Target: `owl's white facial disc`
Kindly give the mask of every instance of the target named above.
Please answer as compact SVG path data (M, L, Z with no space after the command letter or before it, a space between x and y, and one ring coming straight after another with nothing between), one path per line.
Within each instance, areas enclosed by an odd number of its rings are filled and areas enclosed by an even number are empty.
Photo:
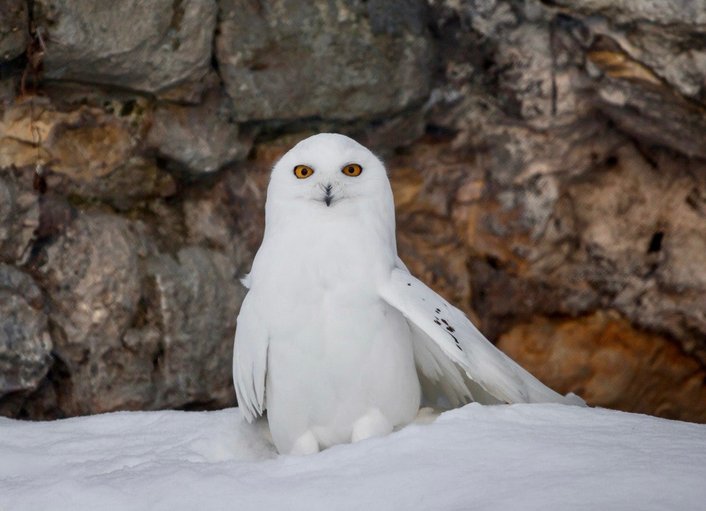
M276 205L277 209L290 207L295 209L316 212L321 215L333 215L374 205L392 205L392 195L385 168L378 158L365 147L348 137L337 134L324 133L307 138L288 151L274 167L268 190L268 213ZM357 166L362 169L358 175L353 175L358 171Z

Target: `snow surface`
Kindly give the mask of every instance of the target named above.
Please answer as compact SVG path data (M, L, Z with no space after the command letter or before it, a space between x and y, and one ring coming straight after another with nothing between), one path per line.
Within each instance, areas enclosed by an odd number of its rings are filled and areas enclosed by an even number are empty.
M237 409L209 412L125 412L39 423L0 419L0 510L222 510L312 509L546 510L706 510L706 426L613 411L556 405L470 406L442 414L432 423L430 417L389 436L332 448L311 457L277 456L268 438L266 424L246 425Z

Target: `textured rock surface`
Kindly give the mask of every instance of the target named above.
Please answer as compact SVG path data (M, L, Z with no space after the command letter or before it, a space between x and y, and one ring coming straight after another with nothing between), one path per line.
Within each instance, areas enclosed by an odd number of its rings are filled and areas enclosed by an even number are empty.
M25 259L29 252L36 230L39 226L39 216L40 212L39 199L36 193L32 190L31 181L27 173L22 173L15 170L4 170L0 176L0 261L19 261Z
M184 2L34 2L24 39L13 39L14 60L2 66L3 99L22 80L25 44L34 48L28 89L0 111L0 264L24 283L0 290L19 312L35 318L18 331L28 349L0 352L1 377L24 380L0 391L0 414L36 418L138 408L209 408L233 404L230 363L235 316L244 292L236 278L246 272L262 235L264 201L269 169L279 156L300 139L319 131L342 131L358 138L386 158L397 200L399 253L413 271L472 316L491 339L559 391L577 391L593 404L706 422L706 68L703 39L705 6L699 2L479 0L322 1Z
M41 291L29 276L10 266L0 263L0 395L13 392L35 389L46 374L51 364L50 354L52 346L47 327L47 318L42 311L43 299Z
M185 247L174 256L164 255L150 261L149 275L153 282L162 330L159 334L160 352L157 359L160 387L159 403L163 406L175 403L180 405L232 402L231 377L232 346L223 339L229 339L235 328L235 317L232 311L237 310L245 294L238 282L238 266L234 260L200 247Z
M160 169L154 161L142 155L138 146L146 125L146 116L140 113L140 102L135 101L134 111L123 115L93 106L82 106L67 112L58 109L46 101L28 101L7 108L0 123L0 141L4 149L0 155L0 167L14 166L33 170L38 163L42 166L42 174L51 189L66 195L73 195L88 199L104 200L121 208L148 197L172 194L174 187L173 177Z
M26 2L21 0L0 0L0 62L12 60L25 52L26 47L29 41L29 32L28 7Z
M702 0L681 0L665 4L661 2L634 0L626 0L615 2L608 0L577 1L573 0L556 0L554 4L569 8L569 13L577 12L588 25L596 39L608 38L613 39L624 56L615 64L619 67L624 64L626 73L617 73L621 79L632 77L644 81L660 82L656 77L667 82L682 95L698 99L703 104L706 99L706 86L703 77L706 72L706 49L701 41L706 20L706 2ZM631 68L637 73L630 73Z
M138 240L127 221L112 215L81 213L60 236L46 247L42 263L39 267L40 281L46 290L52 305L50 314L55 355L66 367L70 374L69 413L86 413L92 410L129 406L129 402L124 402L115 395L120 390L121 370L136 373L128 381L139 396L139 380L146 376L138 365L121 363L121 335L130 323L137 310L140 293L140 279L138 265Z
M549 384L557 386L569 386L578 390L595 406L620 407L634 412L655 413L670 418L706 422L706 390L703 384L706 374L704 368L664 337L637 330L624 319L613 313L597 312L588 316L572 319L553 320L540 317L534 318L530 323L518 325L501 337L498 345L510 355L524 358L526 367ZM680 390L669 397L659 390L670 386ZM626 407L626 396L631 396L630 405Z
M47 49L43 64L46 78L112 85L182 99L195 99L201 89L200 81L208 74L212 40L216 22L217 6L215 0L165 0L149 1L75 0L57 1L39 0L34 3L35 22L46 30Z
M294 119L307 117L350 120L362 117L373 117L403 109L416 102L423 101L428 93L431 73L430 43L426 33L424 13L426 6L421 0L372 1L366 2L339 0L332 2L310 2L298 0L278 0L259 4L245 0L221 0L221 24L216 48L219 66L227 92L233 100L237 120Z
M249 137L242 137L238 125L234 122L232 109L220 94L213 91L204 98L203 104L196 106L183 106L171 104L160 104L155 110L147 137L147 144L151 147L162 157L171 160L176 166L194 174L213 172L234 161L245 159L252 143Z

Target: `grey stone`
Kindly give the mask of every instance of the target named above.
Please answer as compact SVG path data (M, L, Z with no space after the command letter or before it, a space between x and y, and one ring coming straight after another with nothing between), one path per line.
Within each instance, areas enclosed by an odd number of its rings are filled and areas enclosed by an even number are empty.
M137 401L142 389L136 384L131 396L125 397L126 382L140 382L140 368L126 352L120 341L136 313L140 296L139 248L138 239L129 222L119 217L103 213L80 213L72 224L46 248L39 271L42 284L50 299L50 317L53 324L55 353L70 373L70 386L64 391L68 394L63 405L66 412L72 414L93 413L123 407L128 408ZM149 384L149 373L146 379Z
M0 263L0 397L7 393L21 391L33 390L47 373L52 361L51 354L52 344L47 325L47 318L43 310L44 301L40 289L28 275L11 266Z
M156 107L147 137L147 144L161 156L173 162L179 167L194 175L211 173L234 161L245 159L251 147L252 140L241 135L238 125L234 121L230 106L219 93L213 91L204 98L203 103L195 106L183 106L166 103Z
M29 42L29 34L28 30L29 26L27 2L24 0L0 0L0 62L11 60L24 53Z
M424 3L416 0L392 2L364 2L342 1L313 3L300 0L275 0L258 4L244 0L220 0L221 15L216 47L219 69L239 120L290 119L305 117L346 120L377 116L401 110L426 98L430 84L431 45L424 28Z
M644 66L682 94L706 104L706 49L703 43L703 33L706 22L706 0L681 0L670 2L631 0L612 1L608 0L591 0L586 2L573 0L557 0L557 4L567 8L570 15L581 18L594 34L609 37L619 45L624 53Z
M227 406L235 401L231 380L232 343L236 315L245 292L237 278L243 256L230 245L225 253L197 246L181 246L174 255L164 251L151 228L142 222L128 221L118 216L97 212L79 212L73 223L44 249L39 270L41 281L50 299L50 314L55 340L54 353L69 375L60 388L60 408L67 414L95 413L119 409L148 409L191 406ZM166 244L183 244L173 235Z
M0 260L15 262L20 262L26 258L30 247L35 236L35 231L39 225L40 209L38 195L31 187L33 170L16 171L11 169L0 169Z
M380 122L376 123L372 126L366 126L358 131L353 131L350 136L377 154L382 156L402 147L408 146L424 135L426 124L425 111L424 107L411 110L407 110L395 116L391 116Z
M43 62L44 76L48 78L109 85L154 93L168 97L195 100L203 87L199 82L204 79L210 68L211 45L216 22L217 6L214 0L157 0L153 1L105 0L37 0L35 4L35 23L47 32L47 50Z
M665 35L648 22L617 29L590 19L586 25L594 34L594 40L587 52L587 74L591 76L598 106L626 132L649 142L671 147L689 156L706 157L706 119L703 112L706 105L706 49L700 49L702 36L696 32L681 32L677 29L669 30Z
M194 403L227 405L234 402L234 393L231 382L232 370L232 341L235 330L235 319L244 295L244 289L238 280L237 270L238 264L222 254L199 247L182 248L175 256L161 255L150 261L148 273L153 277L158 309L156 313L162 328L160 343L161 349L157 364L158 403L171 406L182 406Z
M496 52L497 67L503 71L499 73L499 89L501 102L511 113L540 128L546 128L557 121L554 67L549 28L545 25L525 25L508 33L498 39L498 48Z

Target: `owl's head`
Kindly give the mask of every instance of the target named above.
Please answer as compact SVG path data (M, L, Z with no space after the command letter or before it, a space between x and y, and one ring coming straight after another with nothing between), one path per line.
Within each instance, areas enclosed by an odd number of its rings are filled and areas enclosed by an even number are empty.
M359 212L373 205L392 206L392 193L385 168L381 161L369 150L349 137L340 134L325 133L312 136L300 142L285 154L273 168L267 198L268 208L276 204L277 208L291 208L297 211L319 211L323 214L332 214L348 212L352 209Z

